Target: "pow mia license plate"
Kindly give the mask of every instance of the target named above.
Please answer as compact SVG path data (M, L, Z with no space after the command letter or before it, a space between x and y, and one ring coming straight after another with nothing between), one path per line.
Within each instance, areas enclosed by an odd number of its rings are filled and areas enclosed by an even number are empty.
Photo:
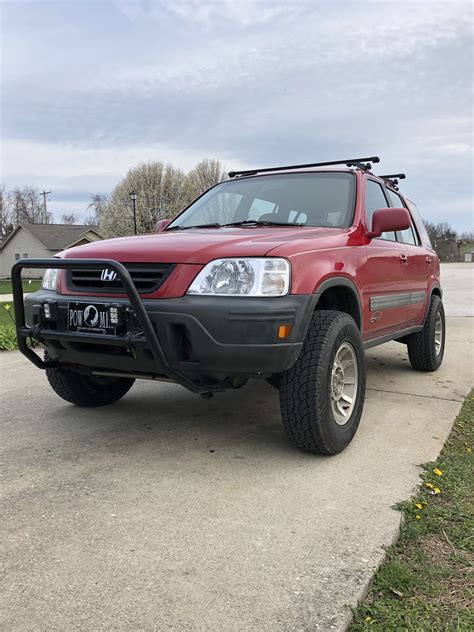
M67 325L68 331L86 332L108 334L115 334L115 326L111 325L109 321L109 312L107 304L97 303L75 302L68 302L68 316Z

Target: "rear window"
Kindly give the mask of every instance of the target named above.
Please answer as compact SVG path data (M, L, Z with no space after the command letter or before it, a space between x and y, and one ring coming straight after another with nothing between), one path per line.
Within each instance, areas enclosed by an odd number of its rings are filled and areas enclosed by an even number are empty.
M211 189L184 211L169 227L188 227L211 223L224 224L248 220L268 221L285 225L294 224L310 226L347 227L351 225L353 217L355 193L355 179L353 174L348 172L315 172L311 173L286 174L239 178L222 183Z

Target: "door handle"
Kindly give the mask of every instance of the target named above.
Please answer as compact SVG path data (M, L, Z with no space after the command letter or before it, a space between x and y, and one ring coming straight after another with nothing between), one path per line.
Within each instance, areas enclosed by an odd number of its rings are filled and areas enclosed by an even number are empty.
M403 264L407 264L408 262L408 256L405 254L403 253L399 255L400 263Z
M431 265L431 258L430 256L426 256L425 259L427 265Z

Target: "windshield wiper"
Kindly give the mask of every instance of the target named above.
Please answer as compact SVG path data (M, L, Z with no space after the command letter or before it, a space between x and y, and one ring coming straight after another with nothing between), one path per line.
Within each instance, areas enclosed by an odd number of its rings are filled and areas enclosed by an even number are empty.
M196 228L218 228L222 227L222 225L218 223L207 223L209 224L204 224L187 226L183 226L179 225L173 226L166 228L166 231L181 230L186 230Z
M247 219L241 221L228 223L226 224L222 224L222 227L233 226L294 226L298 227L306 225L301 223L294 223L278 222L263 220L262 221L258 220L251 220Z

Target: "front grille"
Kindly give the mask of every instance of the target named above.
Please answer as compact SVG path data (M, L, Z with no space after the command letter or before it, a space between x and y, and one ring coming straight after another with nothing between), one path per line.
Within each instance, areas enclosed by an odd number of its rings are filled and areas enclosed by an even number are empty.
M114 293L116 294L125 293L122 283L118 277L112 280L102 279L103 270L87 270L75 269L73 270L67 270L66 277L67 286L69 290L87 293ZM156 291L162 284L173 269L174 264L165 264L161 263L153 264L129 263L122 264L127 268L139 293L144 294L148 294Z

